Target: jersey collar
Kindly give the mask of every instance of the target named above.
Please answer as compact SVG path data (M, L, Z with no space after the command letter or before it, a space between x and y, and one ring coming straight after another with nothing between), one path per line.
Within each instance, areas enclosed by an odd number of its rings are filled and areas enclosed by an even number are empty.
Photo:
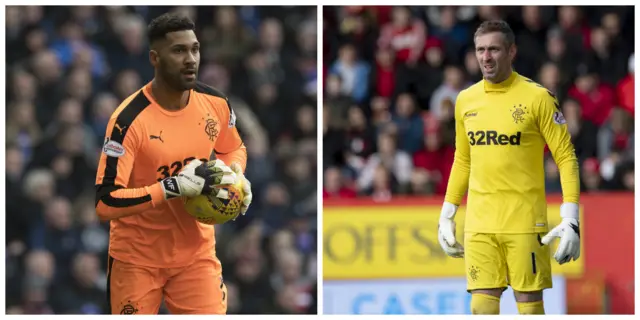
M195 99L193 98L194 92L193 88L190 91L190 96L187 105L183 108L177 111L170 111L162 107L155 99L152 94L152 81L149 81L143 88L142 90L145 95L152 103L153 107L157 109L162 113L168 116L174 117L179 116L186 112L189 107L194 103L192 103Z
M514 81L517 77L517 73L513 70L511 74L507 79L502 82L498 83L492 83L488 81L484 80L484 88L485 92L506 92L513 83Z

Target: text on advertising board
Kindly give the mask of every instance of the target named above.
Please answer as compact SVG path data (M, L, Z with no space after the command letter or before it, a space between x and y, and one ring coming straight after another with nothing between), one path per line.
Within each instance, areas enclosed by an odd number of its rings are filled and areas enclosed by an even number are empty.
M360 206L356 207L324 207L323 212L323 271L325 279L361 279L394 278L449 277L465 276L464 260L450 258L444 254L437 241L437 227L440 210L438 206L393 206L369 207ZM552 273L568 276L576 276L582 274L584 267L584 250L579 260L560 266L552 259ZM554 227L560 222L559 205L550 205L548 212L549 227ZM458 239L462 243L464 232L464 206L456 217ZM555 252L558 241L552 243L551 254Z

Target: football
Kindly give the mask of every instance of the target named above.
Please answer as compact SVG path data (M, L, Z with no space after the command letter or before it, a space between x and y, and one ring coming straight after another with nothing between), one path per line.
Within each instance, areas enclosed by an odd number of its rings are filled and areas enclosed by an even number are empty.
M202 195L191 198L184 198L184 203L186 211L198 221L204 224L213 225L222 224L236 218L239 214L244 197L243 186L243 179L238 179L237 183L233 185L229 185L219 188L223 190L227 190L229 195L228 199L220 199L213 195Z

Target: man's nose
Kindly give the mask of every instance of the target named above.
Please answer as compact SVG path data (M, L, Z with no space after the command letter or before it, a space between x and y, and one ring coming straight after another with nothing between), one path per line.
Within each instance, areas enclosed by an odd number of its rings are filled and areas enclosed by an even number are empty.
M195 64L196 60L195 55L193 53L189 52L186 57L185 62L185 64Z

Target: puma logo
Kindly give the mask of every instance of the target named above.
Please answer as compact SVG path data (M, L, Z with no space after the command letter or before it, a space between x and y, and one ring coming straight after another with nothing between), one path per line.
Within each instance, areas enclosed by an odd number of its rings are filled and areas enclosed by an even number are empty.
M150 135L150 140L156 139L161 141L163 144L164 142L162 138L162 131L160 131L160 134L158 136L154 135Z
M121 135L123 135L123 130L126 129L127 126L121 127L119 127L121 126L117 123L116 122L114 127L119 130Z

